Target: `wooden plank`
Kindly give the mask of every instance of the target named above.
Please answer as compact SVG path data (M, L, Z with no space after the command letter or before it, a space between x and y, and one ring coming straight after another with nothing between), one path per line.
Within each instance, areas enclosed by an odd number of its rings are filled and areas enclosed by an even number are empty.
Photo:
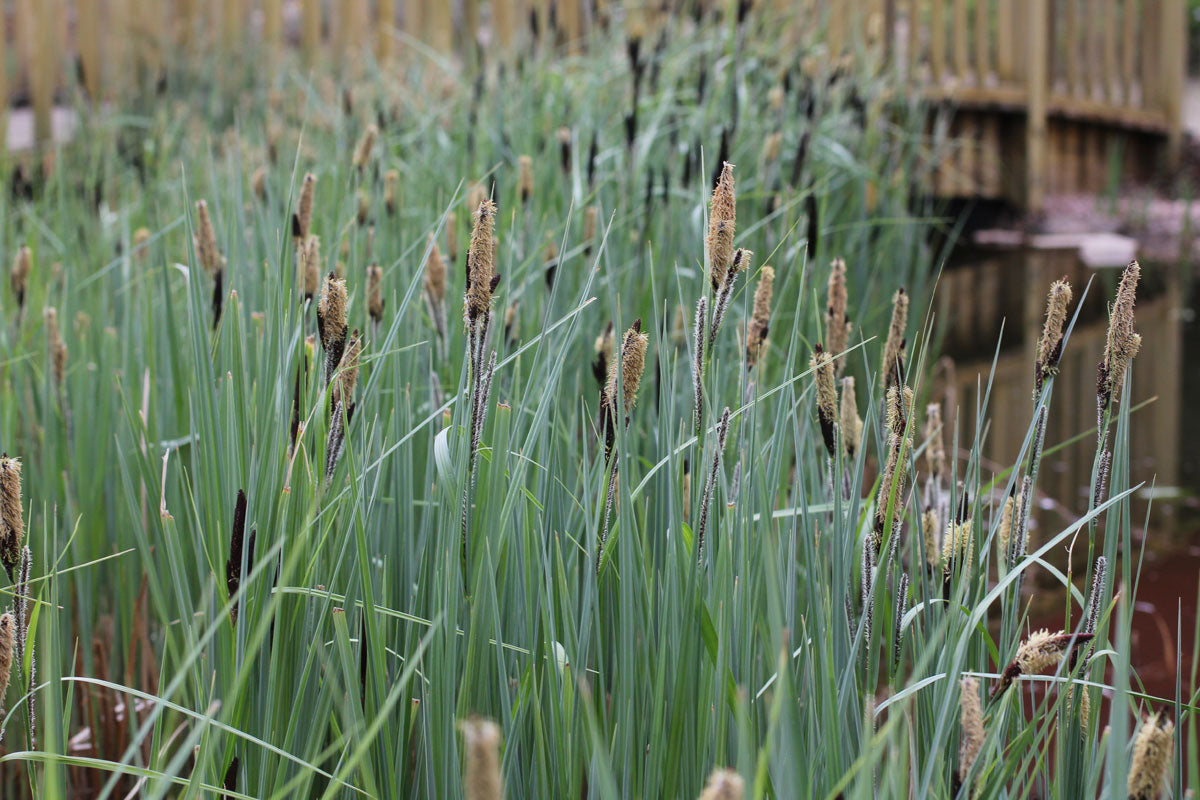
M4 43L6 52L0 57L0 131L4 132L5 140L3 144L6 148L8 125L8 110L10 102L10 91L7 61L8 24L6 13L0 13L0 43Z
M477 38L479 33L480 23L478 4L478 0L462 0L462 20L463 28L460 39L460 55L474 57L477 46Z
M423 4L424 0L403 0L403 23L406 34L413 39L420 42L426 41L426 23Z
M978 182L980 196L998 199L1004 197L1001 166L1002 161L1001 154L1000 120L997 114L990 113L982 115L980 128L978 166Z
M910 81L915 79L921 59L920 37L921 21L921 0L909 0L907 8L908 41L906 50L907 76Z
M990 3L986 0L977 0L975 7L975 68L977 84L982 85L988 80L991 69L990 64Z
M1139 23L1139 16L1135 7L1138 0L1121 0L1121 17L1122 27L1120 95L1121 102L1128 106L1133 105L1135 98L1136 73L1135 68L1137 52L1136 43L1136 34Z
M1064 61L1067 89L1067 93L1073 95L1080 94L1081 85L1080 44L1081 34L1078 11L1076 0L1066 0L1064 18Z
M55 86L55 72L54 65L59 55L54 49L56 4L52 2L39 2L34 4L34 9L30 21L34 32L32 57L30 61L29 85L34 113L36 141L40 144L52 141L52 111Z
M393 50L393 44L395 32L395 0L377 0L374 23L375 27L375 56L379 64L383 65L390 61Z
M427 5L429 27L428 32L429 42L435 49L444 54L452 52L453 34L451 11L448 3L435 1Z
M241 50L243 28L242 24L245 10L241 0L224 0L223 7L222 36L224 47L236 52Z
M977 169L977 155L979 144L978 114L966 114L961 116L959 132L956 142L958 150L956 183L958 197L972 197L979 194L979 187Z
M103 83L100 48L100 43L103 33L100 26L99 11L96 3L84 1L77 5L77 50L82 68L84 88L90 100L95 103L100 99ZM0 71L4 67L3 63L4 59L0 57ZM0 34L0 42L4 38ZM0 92L0 100L4 94ZM1 27L4 20L0 20Z
M1008 0L1000 0L996 5L996 73L1001 83L1015 78L1014 71L1015 55L1013 49L1013 4Z
M269 47L276 48L282 44L282 27L283 19L282 0L263 0L263 40Z
M504 50L509 51L513 48L515 38L514 21L514 10L512 0L492 0L491 4L492 18L492 23L497 35L498 40Z
M934 83L941 83L945 80L946 72L946 40L944 0L930 0L930 61L931 71Z
M301 17L302 34L301 39L303 56L310 65L316 58L320 49L321 37L321 7L320 0L302 0Z
M954 0L953 17L953 39L954 65L956 76L960 81L965 79L970 69L968 50L968 26L966 0Z
M1160 91L1159 87L1160 55L1160 33L1160 0L1143 0L1141 20L1141 72L1140 79L1142 108L1159 110Z
M1184 0L1164 0L1162 27L1162 35L1166 45L1162 52L1163 62L1162 67L1164 84L1162 106L1169 125L1167 154L1168 166L1178 165L1181 154L1183 138L1182 115L1182 97L1186 80L1187 60L1187 8Z
M1046 164L1046 132L1048 41L1046 21L1048 12L1048 0L1027 0L1030 24L1028 31L1027 85L1028 101L1026 140L1026 208L1031 211L1040 210L1044 200L1044 189L1043 176Z
M579 52L582 32L579 0L560 0L558 7L558 17L566 39L569 53L574 54Z
M1117 57L1117 44L1118 32L1117 7L1116 0L1102 0L1102 23L1102 28L1104 36L1103 45L1103 76L1101 97L1115 103L1119 102L1119 95L1116 89L1119 83Z

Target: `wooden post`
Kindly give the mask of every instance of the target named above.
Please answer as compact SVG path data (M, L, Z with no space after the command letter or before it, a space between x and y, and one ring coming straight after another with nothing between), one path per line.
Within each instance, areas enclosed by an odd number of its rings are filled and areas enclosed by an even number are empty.
M302 49L306 62L310 64L315 60L320 47L321 33L321 9L320 0L302 0Z
M920 10L921 0L908 0L908 40L906 57L908 68L906 77L909 82L915 80L921 59L920 46L920 28L921 20Z
M230 52L240 52L242 41L242 24L244 11L241 0L224 0L222 25L223 37L223 47Z
M943 83L945 76L945 52L946 48L944 8L943 0L932 0L930 12L930 26L931 30L930 43L930 63L933 80L935 84Z
M830 56L836 58L843 53L846 22L845 17L846 11L843 2L834 2L829 5L827 28L827 38Z
M440 0L433 0L427 7L429 27L429 42L439 53L448 54L452 51L452 38L453 32L452 27L451 10L449 4Z
M975 37L976 83L980 86L984 85L989 75L990 69L990 26L989 11L990 3L983 0L979 0L975 7Z
M100 38L102 34L99 19L99 10L96 3L85 0L77 6L76 47L83 72L83 81L85 90L91 102L98 102L101 96L102 84L100 49ZM4 23L0 19L0 27ZM1 71L4 63L0 63Z
M1185 86L1187 65L1187 9L1184 0L1165 0L1162 12L1162 37L1165 45L1162 49L1163 99L1162 107L1168 124L1168 146L1167 150L1168 166L1178 165L1181 153L1183 133L1182 124L1182 98Z
M1117 44L1118 26L1116 8L1116 0L1104 0L1103 28L1104 34L1104 63L1103 96L1105 100L1114 104L1119 102L1116 88L1119 82L1117 60Z
M1160 107L1159 81L1161 66L1161 57L1160 0L1143 0L1141 19L1141 107L1153 111Z
M1120 101L1128 106L1133 106L1136 77L1135 65L1136 59L1136 34L1138 19L1134 5L1137 0L1122 0L1123 11L1121 16L1122 28L1121 79Z
M391 59L395 20L395 11L394 0L377 0L375 25L376 33L375 53L377 61L380 65L386 64Z
M1011 80L1014 76L1013 27L1013 12L1012 3L1007 0L1002 0L997 3L996 32L996 70L1001 83Z
M1045 162L1048 77L1047 73L1048 53L1047 29L1048 11L1048 0L1026 0L1028 28L1026 164L1026 208L1030 211L1039 211L1044 201L1044 178Z
M1080 52L1081 28L1079 24L1077 4L1075 0L1067 0L1066 5L1064 42L1067 89L1068 94L1074 96L1079 94L1081 80L1080 69Z
M0 44L3 44L6 51L5 55L0 56L0 147L7 148L7 133L8 129L7 118L9 103L9 82L7 66L7 44L8 40L7 23L7 17L6 13L0 13Z
M582 32L580 12L580 0L560 0L558 7L559 21L563 28L567 41L569 53L574 54L579 52L580 43Z
M263 0L263 39L268 48L277 49L282 43L282 0Z
M960 82L965 79L970 69L968 50L968 33L966 0L954 0L953 19L953 47L956 76Z
M492 24L497 34L498 40L503 50L508 51L514 46L514 12L512 0L491 0Z
M50 142L53 136L52 123L53 98L55 87L55 64L61 53L56 51L54 31L56 23L53 18L56 10L56 4L52 2L39 2L34 5L34 11L30 19L34 36L29 42L32 48L32 57L29 62L29 85L34 111L36 141L40 144Z

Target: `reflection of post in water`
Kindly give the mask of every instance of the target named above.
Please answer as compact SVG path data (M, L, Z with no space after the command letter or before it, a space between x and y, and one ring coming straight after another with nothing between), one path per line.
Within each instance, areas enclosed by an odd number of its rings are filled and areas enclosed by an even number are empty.
M947 443L957 418L961 457L976 435L976 409L985 399L997 341L1004 330L984 417L988 423L982 448L985 471L999 472L1015 464L1031 419L1034 363L1049 285L1066 275L1079 298L1089 280L1093 280L1061 358L1049 415L1045 442L1047 450L1096 426L1096 371L1103 352L1108 321L1106 303L1115 290L1120 270L1092 270L1081 263L1073 250L1011 251L987 254L944 272L939 283L937 303L941 352L953 359L953 369L937 369L934 398L946 400ZM1154 400L1131 416L1131 482L1164 487L1176 486L1180 478L1181 447L1180 434L1183 355L1179 282L1176 270L1145 268L1137 306L1137 328L1142 337L1141 357L1132 364L1132 404ZM1054 528L1086 511L1095 446L1094 437L1084 437L1079 442L1047 455L1041 469L1034 520ZM1154 514L1156 535L1173 532L1176 521L1166 508ZM1144 516L1145 503L1139 499L1132 509L1136 527Z

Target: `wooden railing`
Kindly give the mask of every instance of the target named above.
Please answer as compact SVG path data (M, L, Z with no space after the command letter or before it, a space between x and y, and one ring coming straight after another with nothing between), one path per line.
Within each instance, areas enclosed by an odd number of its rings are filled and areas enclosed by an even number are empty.
M1060 143L1055 121L1069 120L1111 130L1143 132L1166 137L1168 159L1177 157L1180 147L1187 32L1185 0L754 0L750 12L776 23L771 29L822 39L831 57L850 53L892 66L908 84L934 102L967 112L958 133L967 143L936 188L939 194L977 193L1007 196L1036 209L1046 192L1071 183L1054 178L1059 151L1069 157L1078 128L1066 127ZM55 92L67 80L66 65L77 62L89 97L104 98L139 68L156 69L169 49L223 46L242 53L294 47L310 60L323 50L341 59L370 45L377 59L384 62L413 40L443 52L469 52L482 29L498 47L520 46L536 17L540 30L570 48L580 47L590 29L602 21L694 7L731 9L739 4L725 0L255 0L0 0L0 43L8 42L14 59L0 58L0 100L27 96L34 109L39 140L48 139ZM1000 146L1014 137L1010 126L1001 129L1004 115L1024 120L1015 148ZM1023 165L1019 182L1009 177L1014 157Z

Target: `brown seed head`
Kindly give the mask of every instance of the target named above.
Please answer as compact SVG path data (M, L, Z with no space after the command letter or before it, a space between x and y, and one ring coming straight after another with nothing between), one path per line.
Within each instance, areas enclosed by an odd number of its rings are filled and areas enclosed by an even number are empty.
M399 180L399 172L394 169L384 172L384 201L386 210L389 215L394 215L396 211L398 201L397 197Z
M430 298L439 304L443 302L446 294L447 268L439 249L434 235L430 233L428 239L429 256L427 260L424 281L424 287Z
M598 211L597 206L589 206L585 209L583 227L583 241L590 247L596 236Z
M307 240L310 233L312 218L316 179L315 175L311 173L306 173L303 179L298 202L297 221L298 228L297 233L300 240Z
M972 524L968 521L961 523L951 522L946 531L942 545L942 560L943 570L947 573L956 565L965 574L969 574L973 562L974 548Z
M499 749L500 741L500 731L497 725L489 720L477 717L473 717L460 723L466 749L464 785L464 796L466 800L503 800L503 784L500 767Z
M357 206L357 210L356 219L359 226L365 225L368 219L370 208L368 195L365 189L360 188L356 194ZM343 243L343 250L348 251L350 242L346 239Z
M707 783L702 792L699 800L742 800L744 793L744 781L738 773L729 769L715 769L709 778Z
M263 201L266 196L266 188L267 170L265 166L258 166L252 175L251 180L251 187L254 194L259 201Z
M1126 267L1120 282L1116 298L1112 306L1103 359L1104 374L1106 378L1106 389L1111 396L1117 395L1122 385L1124 374L1130 362L1140 349L1141 337L1134 330L1134 309L1137 285L1140 277L1140 265L1135 259Z
M1153 714L1144 721L1134 740L1133 754L1128 781L1128 795L1131 800L1157 800L1162 794L1174 755L1174 721L1161 719L1160 714Z
M457 222L457 218L455 214L451 213L446 217L445 229L446 253L452 263L456 263L458 254Z
M330 273L325 280L318 303L317 312L322 321L322 345L328 350L335 339L343 337L346 326L348 298L345 281L336 277L336 273Z
M621 379L625 414L628 415L634 406L637 393L645 366L645 357L648 346L648 335L641 332L641 322L639 318L624 335L621 350ZM606 402L611 410L616 408L616 399L617 363L614 358L610 363L605 393Z
M21 490L21 463L15 458L10 458L5 454L0 457L0 560L11 578L14 570L20 559L24 530Z
M147 255L147 251L146 247L151 237L151 233L149 229L145 227L140 227L133 233L132 242L132 247L135 257L140 261L144 261Z
M1014 521L1015 499L1011 495L1006 498L1001 510L998 524L997 539L1002 557L1008 553L1012 543Z
M1041 337L1038 345L1036 367L1037 371L1036 380L1039 387L1047 376L1056 372L1061 349L1063 331L1072 297L1072 291L1069 283L1065 279L1054 282L1051 286L1047 300L1046 317Z
M932 403L927 406L926 412L927 416L924 434L927 440L925 452L927 468L930 474L935 480L940 481L946 474L947 465L941 409L940 403Z
M772 266L764 266L760 272L760 278L755 292L752 317L747 328L747 338L746 351L747 365L752 368L757 364L760 355L767 342L775 272Z
M527 203L532 196L534 191L533 162L532 158L527 155L521 155L518 159L518 189L520 198L523 203Z
M779 157L782 144L782 132L775 132L770 134L764 139L762 151L762 158L764 163L769 165L774 163Z
M941 565L941 547L938 541L938 516L936 511L932 509L926 509L923 513L921 518L923 539L926 562L932 569Z
M359 365L362 348L362 342L359 332L356 328L350 335L341 358L333 388L335 400L345 409L351 404L354 390L357 384L359 372Z
M897 381L897 371L900 363L907 320L909 299L902 286L895 294L893 298L893 309L881 367L881 373L885 386L889 386Z
M853 459L861 444L863 425L862 421L858 414L855 389L855 379L851 377L846 377L841 380L842 386L839 429L844 450L848 459Z
M706 245L709 257L710 283L715 291L724 285L733 258L733 244L736 222L736 197L732 171L733 165L724 161L718 183L712 194L708 233L706 239Z
M17 636L17 627L15 619L11 612L7 612L0 616L0 704L2 704L5 693L10 680Z
M318 290L320 282L321 266L320 241L317 235L311 233L302 244L299 252L301 264L303 290L307 299L315 296Z
M828 295L825 326L825 336L830 352L836 355L845 352L848 344L851 325L846 315L848 300L845 262L839 258L832 261L827 291ZM836 366L839 376L844 369L845 359L840 359Z
M196 203L197 217L197 227L194 240L197 256L204 271L212 276L224 266L224 259L219 251L215 232L208 209L206 201L201 200Z
M50 350L52 371L56 385L62 385L65 374L67 355L67 347L62 337L58 322L56 309L48 306L43 312L47 330L47 342Z
M369 162L371 155L378 133L378 127L374 124L369 124L363 133L357 144L353 156L353 165L359 172L363 171Z
M478 320L487 315L491 304L496 276L495 271L495 245L493 240L496 206L492 201L484 199L475 212L470 247L467 257L467 285L465 294L464 315L467 328L473 329Z
M982 707L979 691L979 684L977 678L965 677L960 680L960 716L962 729L958 770L959 780L964 783L983 746L985 736Z
M1021 674L1035 674L1058 666L1067 650L1071 637L1062 631L1052 634L1046 629L1041 629L1028 637L1021 645L1014 660L1019 667Z
M10 281L11 287L18 300L18 305L23 305L24 299L28 284L28 278L31 272L32 264L32 257L31 248L23 245L17 249L10 275Z
M371 264L367 270L367 280L368 312L372 319L377 323L381 320L384 308L384 301L382 291L382 268L376 264Z
M817 342L814 346L814 353L810 361L810 366L814 370L817 396L817 411L825 445L830 457L834 457L836 453L835 422L838 414L834 369L831 356L825 352L821 344Z

